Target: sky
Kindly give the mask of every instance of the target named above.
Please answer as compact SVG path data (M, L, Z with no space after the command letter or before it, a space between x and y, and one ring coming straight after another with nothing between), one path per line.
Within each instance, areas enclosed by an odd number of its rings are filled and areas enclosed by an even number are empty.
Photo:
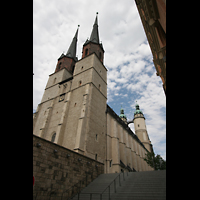
M134 0L72 0L33 0L33 94L33 113L37 109L37 105L40 103L50 74L54 73L58 58L62 53L66 54L77 29L78 25L80 25L78 36L77 49L77 57L81 60L82 52L82 47L86 39L90 37L97 11L98 13L99 37L103 45L105 51L104 56L104 66L108 69L107 76L107 103L119 116L121 105L123 108L128 120L132 120L134 115L136 100L145 117L147 130L155 153L161 155L166 161L166 97L163 90L161 78L157 77L152 55L136 5ZM134 123L128 125L135 134Z

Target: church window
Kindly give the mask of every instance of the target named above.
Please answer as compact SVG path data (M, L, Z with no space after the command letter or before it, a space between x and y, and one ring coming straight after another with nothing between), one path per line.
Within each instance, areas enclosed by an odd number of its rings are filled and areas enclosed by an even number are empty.
M85 57L88 53L88 49L86 49L85 52Z
M52 142L56 141L55 140L56 134L55 132L52 136L51 141Z
M95 160L97 160L97 154L95 154Z
M58 69L62 68L61 67L62 62L60 62L58 66Z
M138 126L139 128L139 123Z
M99 83L99 89L101 92L101 85Z
M82 82L83 81L79 81L79 86L81 86Z
M76 103L75 102L74 107L76 107Z
M97 142L98 135L96 133L96 140Z
M99 57L101 60L101 52L99 52Z
M81 70L83 70L83 66L82 65Z
M112 160L110 160L110 167L112 167Z

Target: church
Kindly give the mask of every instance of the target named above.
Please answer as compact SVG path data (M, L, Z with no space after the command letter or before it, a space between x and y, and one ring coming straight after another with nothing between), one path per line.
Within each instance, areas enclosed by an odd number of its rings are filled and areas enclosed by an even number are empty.
M98 161L104 164L104 173L118 173L122 171L149 171L154 170L144 161L145 153L153 151L152 145L148 135L143 112L140 109L138 104L136 104L136 109L133 120L128 121L122 107L118 116L107 103L107 70L104 64L104 49L102 43L100 43L98 25L98 15L97 15L93 26L90 38L84 42L82 52L82 58L78 60L76 56L76 48L79 28L77 29L70 46L66 54L62 53L58 60L55 70L49 77L41 102L38 106L36 111L33 115L33 135L34 135L64 147L80 154ZM129 123L134 123L135 133L128 126Z

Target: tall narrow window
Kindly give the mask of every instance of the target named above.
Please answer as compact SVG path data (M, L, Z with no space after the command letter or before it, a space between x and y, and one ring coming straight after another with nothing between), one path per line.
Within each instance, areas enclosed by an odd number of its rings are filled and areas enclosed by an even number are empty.
M99 52L99 58L101 61L101 52Z
M95 160L97 160L97 154L95 154Z
M85 52L85 57L88 53L88 49L86 49Z
M110 167L112 167L112 160L110 160Z
M55 140L56 134L55 132L52 136L51 141L52 142L56 141Z
M72 68L72 74L74 72L75 66L74 64Z
M61 67L62 62L60 62L58 66L58 69L62 68Z

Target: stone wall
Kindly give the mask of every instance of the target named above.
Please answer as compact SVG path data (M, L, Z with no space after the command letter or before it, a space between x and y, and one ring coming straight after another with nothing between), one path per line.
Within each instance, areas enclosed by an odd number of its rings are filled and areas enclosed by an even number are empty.
M82 188L84 187L101 174L104 173L104 164L80 154L41 138L33 135L33 175L35 178L35 183L33 187L33 199L41 200L49 199L53 200L65 199L72 195L72 186L77 185L81 183ZM76 193L78 187L74 187L74 192Z

